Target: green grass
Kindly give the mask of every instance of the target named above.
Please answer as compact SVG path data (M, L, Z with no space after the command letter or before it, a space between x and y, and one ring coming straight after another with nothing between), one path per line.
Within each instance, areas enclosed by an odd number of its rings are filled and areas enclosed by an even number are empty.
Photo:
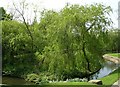
M120 58L120 53L109 53L106 55L110 55L111 56Z
M48 83L41 85L30 85L32 86L28 85L30 86L24 85L26 86L22 85L24 86L18 86L21 87L111 87L112 84L117 81L120 77L119 73L120 75L120 66L119 68L107 76L104 77L99 80L102 80L103 84L104 85L98 85L86 82L60 82L52 83ZM9 87L17 87L15 86L8 86ZM7 87L7 86L3 86L3 87Z
M115 83L120 77L120 66L118 69L114 71L110 74L102 78L99 79L102 80L103 84L104 85L99 86L101 85L96 85L91 83L85 82L62 82L50 83L44 85L49 86L51 87L52 86L56 87L54 86L67 87L65 86L70 87L68 86L73 87L89 87L87 86L92 87L111 87L111 85Z
M99 86L101 85L98 85L86 82L60 82L52 83L44 84L47 86L48 84L48 87L51 86L49 87L53 86L56 87L57 86L64 87L68 86L66 87L89 87L87 86L92 87L111 87L111 85L115 83L120 77L120 66L119 68L110 74L100 79L101 81L102 79L103 85ZM118 57L118 54L120 59L120 53L109 53L108 55L116 57Z
M102 78L99 79L102 80L103 84L103 85L100 86L100 85L93 84L88 82L60 82L52 83L48 83L41 85L32 85L30 86L29 84L29 87L60 87L58 86L63 87L111 87L111 85L115 83L120 77L120 66L119 68L110 74ZM120 53L110 53L108 55L116 57L118 57L118 54L120 55ZM20 86L20 87L24 87L24 86ZM27 86L28 85L25 86L25 87ZM13 87L12 85L11 87Z
M55 83L48 83L43 85L46 87L46 86L49 87L60 87L58 86L63 87L99 87L95 84L94 84L86 82L57 82Z
M85 82L55 82L53 83L49 83L45 85L96 85L91 83Z
M68 82L64 83L62 82L59 82L55 83L49 83L43 86L46 87L46 86L49 87L110 87L110 85L98 85L87 82Z
M120 77L120 66L119 68L107 76L104 77L99 80L102 80L104 86L105 85L111 85L115 83L113 82L116 82Z

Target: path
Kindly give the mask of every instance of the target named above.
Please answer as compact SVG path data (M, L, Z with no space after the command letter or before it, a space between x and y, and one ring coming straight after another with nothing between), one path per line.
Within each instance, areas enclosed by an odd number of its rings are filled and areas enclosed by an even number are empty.
M120 58L115 57L111 56L110 56L106 54L107 55L103 55L103 57L106 61L107 60L111 61L117 64L120 64ZM119 80L114 83L111 87L120 87L120 77Z
M106 53L104 56L103 54L103 58L106 60L108 60L117 64L120 64L120 58L107 55Z
M114 83L111 87L120 87L120 79Z

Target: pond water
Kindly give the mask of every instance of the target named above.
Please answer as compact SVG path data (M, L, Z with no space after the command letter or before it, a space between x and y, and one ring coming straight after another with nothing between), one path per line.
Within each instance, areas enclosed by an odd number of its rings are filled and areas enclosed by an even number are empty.
M118 68L118 65L112 62L108 61L107 60L104 64L104 67L99 70L98 72L91 76L90 75L90 79L96 79L101 78L107 75L113 71L114 70ZM2 77L2 83L4 84L17 85L32 85L35 83L27 82L23 79L12 77Z
M103 77L109 74L113 71L119 67L119 65L109 61L104 61L106 62L102 65L105 67L103 67L96 73L90 76L90 79L98 79Z
M33 85L35 83L28 82L23 79L14 77L3 76L5 77L2 77L2 84L15 85Z

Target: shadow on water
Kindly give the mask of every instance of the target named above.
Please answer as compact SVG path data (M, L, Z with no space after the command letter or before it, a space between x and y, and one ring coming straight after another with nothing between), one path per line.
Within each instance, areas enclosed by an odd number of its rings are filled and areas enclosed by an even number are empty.
M93 79L98 79L103 77L109 74L114 70L118 68L118 65L114 63L109 61L105 61L102 68L96 73L90 76L89 78L90 80ZM14 77L9 77L5 76L3 77L2 78L2 84L15 85L35 85L33 84L35 83L27 82L23 79Z
M28 82L23 79L14 77L5 76L3 77L2 78L2 84L15 85L34 85L34 83Z

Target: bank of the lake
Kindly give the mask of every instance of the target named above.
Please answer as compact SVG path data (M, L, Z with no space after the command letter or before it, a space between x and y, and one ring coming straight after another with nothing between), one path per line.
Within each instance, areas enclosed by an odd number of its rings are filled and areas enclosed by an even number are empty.
M106 55L110 56L120 58L120 53L109 53Z
M103 55L103 58L108 61L112 61L113 63L117 65L117 69L112 72L109 74L102 78L99 79L103 82L103 85L107 85L112 86L118 79L119 81L120 75L119 76L120 72L120 66L119 68L120 64L120 60L118 55L120 54L118 53L111 53Z
M112 58L107 56L108 59L107 60L103 65L104 67L100 69L97 73L94 74L89 77L91 79L97 79L102 80L104 86L105 85L111 85L119 79L117 78L120 78L118 75L119 73L120 75L120 68L118 68L118 64L116 64L112 61L111 63L109 60L109 58ZM34 83L28 82L27 82L23 79L14 77L10 77L4 76L3 79L3 84L16 85L36 85ZM62 82L63 81L59 82L55 82L44 84L47 85L94 85L94 84L86 82L76 82L78 81L74 82L66 81ZM105 59L105 60L107 59L103 56ZM116 60L114 58L111 59ZM107 80L110 79L112 80Z
M120 57L119 59L117 55L119 54L106 54L102 56L104 57L103 58L106 60L113 62L117 64L120 64Z
M119 68L117 69L108 75L104 77L99 79L100 80L103 82L103 85L98 85L87 82L63 82L49 83L45 84L46 86L57 85L61 85L59 86L63 87L66 85L70 86L71 85L77 85L75 87L78 85L80 86L81 84L81 87L89 87L87 86L92 87L112 87L110 86L120 78L119 73L120 75L120 68ZM63 85L64 86L62 86L62 85Z
M2 78L2 82L3 84L12 85L34 85L34 83L26 81L24 79L16 77L7 76L3 76Z
M97 73L94 74L89 77L91 79L98 79L103 77L107 75L113 71L115 69L116 69L117 66L115 66L117 65L112 62L106 61L105 60L104 67L100 69ZM31 85L33 83L27 82L23 79L17 78L13 77L15 78L9 77L3 77L3 84L12 84L17 85L22 84L20 85L29 84ZM69 84L73 85L71 84L76 85L81 85L79 84L83 85L87 84L85 85L93 85L91 83L85 82L79 82L75 81L77 82L73 81L69 82L71 81L66 81L64 82L59 82L55 83L57 82L53 83L49 83L52 84L59 84L57 85L62 84L64 85L65 83L66 85Z
M112 72L110 72L106 75L101 78L98 79L101 80L103 84L102 86L89 83L90 82L79 82L79 84L80 85L82 85L84 87L84 86L95 87L111 87L118 79L119 81L120 76L119 73L120 75L120 68L118 64L120 63L113 62L117 59L113 56L112 55L112 60L115 60L110 63L112 63L116 65L116 69L113 69ZM62 83L58 82L56 83L49 83L46 85L67 85L74 84L74 85L78 84L78 83L74 82L73 83L71 82L72 83L65 82L67 83L60 82ZM111 56L108 56L107 54L107 60L108 62L111 61ZM106 60L105 56L102 57ZM114 66L109 66L112 67ZM106 72L108 72L107 70ZM109 60L109 58L110 58L110 59Z
M120 75L120 67L108 75L102 78L99 79L102 80L104 86L105 85L111 85L115 83L120 77L119 73Z

